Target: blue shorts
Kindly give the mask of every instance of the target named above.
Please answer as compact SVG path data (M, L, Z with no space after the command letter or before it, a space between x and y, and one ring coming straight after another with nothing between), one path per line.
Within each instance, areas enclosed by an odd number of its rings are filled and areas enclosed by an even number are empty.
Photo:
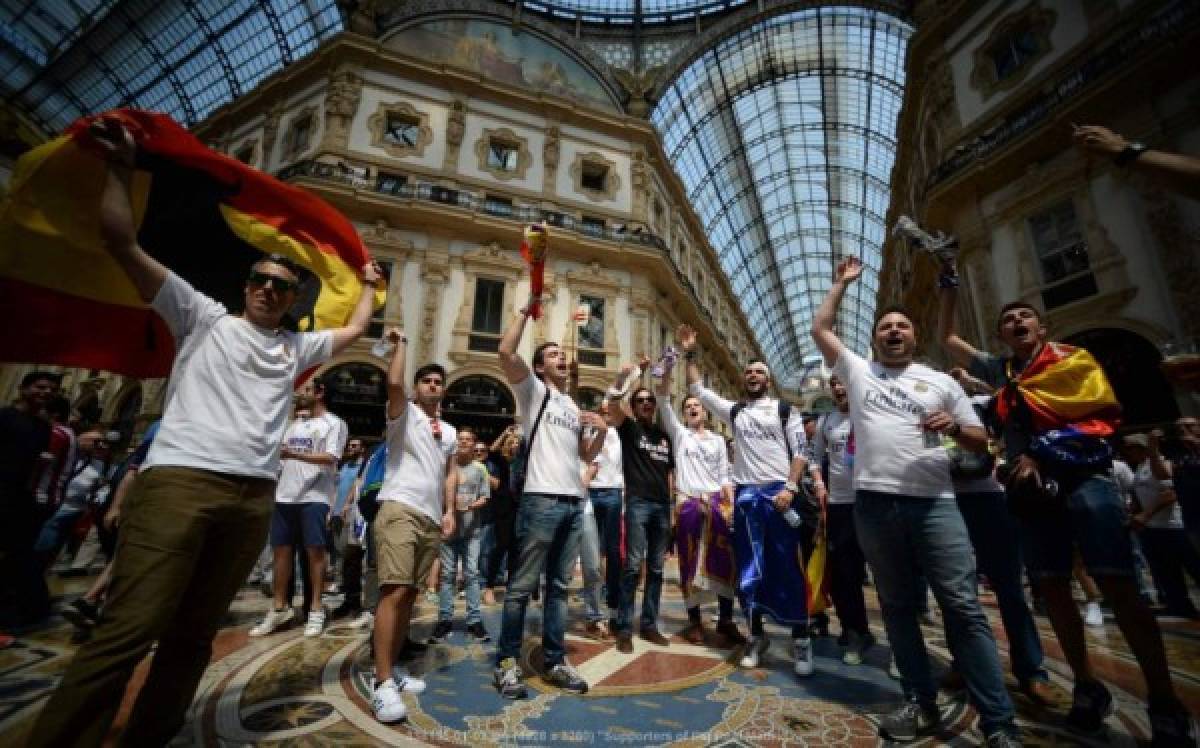
M1065 510L1056 508L1042 515L1023 520L1022 525L1027 551L1026 564L1032 578L1068 577L1072 572L1074 551L1077 547L1090 576L1133 577L1134 562L1126 509L1111 474L1107 472L1089 477L1067 496Z
M307 502L294 504L275 504L270 526L270 543L272 547L325 547L327 543L327 531L326 520L330 509L326 504L318 502Z

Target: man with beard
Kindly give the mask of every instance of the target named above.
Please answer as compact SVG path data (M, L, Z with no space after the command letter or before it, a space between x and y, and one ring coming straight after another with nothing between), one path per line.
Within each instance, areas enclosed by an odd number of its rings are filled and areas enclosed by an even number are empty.
M245 312L236 317L146 253L138 244L130 187L135 151L134 139L117 120L105 119L93 123L90 135L109 163L101 202L100 233L104 247L126 274L141 298L162 316L175 339L176 351L160 430L137 477L120 534L109 597L93 638L78 651L34 726L29 746L95 746L106 738L133 671L157 641L157 648L121 741L128 745L166 745L179 729L211 655L211 644L220 622L262 548L269 523L280 452L297 376L344 350L367 329L380 270L372 262L362 269L363 290L347 327L311 333L292 333L280 325L297 298L299 268L282 256L263 257L251 267L244 288Z
M504 599L501 629L493 677L496 688L505 699L523 699L527 692L519 663L527 606L543 572L548 576L542 638L545 678L551 685L570 692L585 693L589 685L566 659L565 633L567 610L567 589L580 548L586 492L578 462L591 463L602 448L608 424L596 412L582 412L567 393L569 367L566 354L557 343L545 342L534 350L531 367L516 353L527 322L538 299L532 298L504 333L499 345L500 364L516 395L522 422L528 434L524 450L525 478L518 506L516 548L519 558Z
M829 589L841 627L839 641L845 648L842 661L849 666L863 663L863 654L876 642L869 629L863 587L866 571L866 561L858 541L854 520L853 458L846 453L852 432L846 388L838 377L832 376L829 381L836 409L822 416L816 423L812 445L814 463L819 465L827 461L828 479L826 521L828 555L826 568L830 582Z
M1112 476L1111 449L1103 439L1115 432L1120 407L1102 369L1087 351L1049 341L1038 310L1020 301L1003 305L996 325L1000 338L1012 353L1007 359L981 352L950 330L942 342L956 362L969 367L969 374L998 389L996 408L1001 425L1010 475L1008 482L1009 499L1022 521L1027 565L1046 602L1048 615L1076 682L1068 722L1082 733L1098 733L1113 708L1112 696L1091 670L1083 626L1070 586L1073 551L1077 546L1085 567L1099 585L1146 679L1155 745L1194 745L1190 716L1174 692L1157 622L1138 592L1124 504ZM952 268L947 269L944 295L954 296Z
M965 449L978 452L987 448L987 435L962 388L948 376L912 361L917 342L910 315L897 308L882 309L873 326L876 360L870 363L844 346L834 331L837 310L848 287L861 275L863 264L854 257L840 261L830 292L814 316L812 335L827 364L845 385L856 446L854 470L856 530L874 574L886 626L907 702L881 720L880 733L896 741L909 741L937 730L941 717L936 702L937 689L920 629L915 594L917 571L923 573L941 608L950 648L981 722L988 746L1018 745L1013 705L1005 688L995 641L976 596L976 571L966 528L955 502L948 451L942 446L941 434L952 437Z
M735 404L705 387L695 359L696 331L684 324L676 331L676 342L684 353L689 393L699 398L704 408L732 427L735 445L732 475L736 495L733 526L734 556L737 567L737 593L743 609L750 619L751 631L740 662L743 667L756 668L769 645L763 625L764 615L792 628L794 671L799 676L812 675L814 667L807 612L807 589L801 551L802 528L793 522L805 508L798 484L806 469L802 415L769 395L771 376L765 362L750 361L743 371L744 401Z

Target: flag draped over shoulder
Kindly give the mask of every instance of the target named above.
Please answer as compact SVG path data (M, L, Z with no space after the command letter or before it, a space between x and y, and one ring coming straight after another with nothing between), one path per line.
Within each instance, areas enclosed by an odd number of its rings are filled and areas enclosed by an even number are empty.
M370 258L352 223L320 198L204 146L196 137L165 115L123 108L100 116L119 118L137 143L137 161L131 190L139 244L151 255L209 295L235 310L242 306L242 290L251 264L269 253L286 256L312 272L288 316L301 331L344 326L361 294L361 269ZM90 117L74 122L62 136L27 153L18 161L6 200L0 206L0 318L6 320L0 338L0 360L104 369L136 377L167 376L174 354L174 342L162 320L141 301L133 285L101 245L98 214L107 165L88 145ZM375 304L384 303L381 290Z
M1106 437L1115 433L1120 418L1120 405L1110 384L1100 365L1087 350L1060 343L1046 342L1032 362L1016 378L1011 378L997 399L997 415L1005 421L1011 416L1015 398L1005 396L1010 388L1014 388L1023 398L1031 413L1034 430L1040 433L1055 430L1070 430L1093 437Z

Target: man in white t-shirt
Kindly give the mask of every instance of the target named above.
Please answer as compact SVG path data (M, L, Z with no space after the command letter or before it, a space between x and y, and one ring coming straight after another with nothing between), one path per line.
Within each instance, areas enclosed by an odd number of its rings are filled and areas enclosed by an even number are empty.
M1133 489L1141 510L1130 517L1130 528L1140 532L1141 545L1155 582L1162 591L1167 614L1193 619L1200 618L1200 614L1189 593L1185 573L1191 576L1194 583L1200 585L1200 555L1187 539L1182 512L1172 481L1161 479L1154 474L1147 435L1139 433L1125 436L1122 441L1123 451L1128 457L1134 473Z
M850 666L863 663L863 655L875 640L869 629L863 587L866 571L866 561L859 543L854 522L853 458L847 452L852 432L846 388L838 377L831 376L829 382L836 410L824 414L817 420L811 444L814 466L823 467L828 476L827 489L826 532L828 553L826 570L830 593L841 628L839 641L845 648L842 661Z
M269 538L274 553L274 607L266 613L261 623L250 630L251 637L265 636L293 618L291 607L293 552L298 543L304 550L308 573L308 599L313 602L305 623L304 636L317 637L324 631L325 614L320 604L326 566L327 522L333 494L336 489L336 465L341 456L347 436L344 421L319 407L317 398L306 395L296 397L296 410L312 410L310 417L296 419L286 433L281 455L282 467L277 485Z
M833 330L838 308L847 288L862 272L862 263L852 257L839 263L832 289L814 316L812 335L826 362L846 388L849 414L855 438L854 476L856 529L865 555L873 570L888 635L905 692L906 704L881 719L880 732L893 740L908 741L937 730L941 718L936 703L937 694L918 620L914 591L916 570L924 573L942 611L957 671L963 676L989 746L1017 745L1013 704L1005 688L994 636L976 597L976 572L966 528L956 504L950 471L950 459L940 434L954 437L962 448L978 452L987 448L987 436L963 389L948 376L912 361L917 344L911 318L900 309L882 310L873 328L877 361L869 362L845 347Z
M584 481L587 486L588 501L585 507L584 531L581 542L581 564L584 576L585 634L591 638L603 641L609 640L615 629L619 600L622 563L620 545L623 480L621 441L615 428L608 427L603 447L591 464L584 467ZM610 405L603 399L596 412L607 420ZM606 617L600 598L603 591L608 612ZM600 569L602 557L604 562L604 573Z
M300 268L283 257L269 256L253 264L244 289L245 311L237 317L166 268L139 247L130 190L135 151L133 138L116 119L101 119L89 133L109 163L101 206L100 234L105 247L140 295L164 319L175 340L176 352L160 428L128 498L108 601L93 637L77 653L28 737L28 746L98 745L104 740L124 696L129 677L157 640L157 650L120 742L129 745L167 745L180 727L211 654L211 641L234 596L263 547L270 518L282 439L286 428L295 381L300 373L341 352L363 333L369 323L379 269L372 263L364 267L362 293L346 328L299 334L280 327L285 313L296 302Z
M696 361L696 331L684 324L677 329L676 342L685 353L688 392L699 399L704 408L731 427L735 439L732 475L736 495L733 520L733 549L738 581L736 592L744 612L750 618L751 634L745 645L740 665L755 669L769 645L763 623L764 615L792 629L794 674L809 677L815 670L809 629L807 587L801 549L804 515L813 516L799 485L807 466L802 413L770 395L771 375L765 361L751 360L743 371L744 400L736 404L705 387Z
M445 371L439 364L425 364L415 372L413 400L409 401L405 386L407 338L399 328L392 328L385 337L395 346L387 377L388 394L386 443L387 457L384 481L378 495L379 509L371 525L375 547L377 573L380 590L374 629L375 682L372 704L376 719L387 724L407 717L401 692L419 693L425 689L425 682L392 668L407 639L412 610L420 588L428 578L443 541L453 535L455 528L454 500L458 473L453 460L457 449L456 430L438 416L445 385Z
M543 663L547 683L574 693L586 693L588 685L566 660L565 635L567 608L567 589L580 548L586 492L578 462L590 463L602 449L608 424L596 412L582 412L566 392L569 370L566 354L557 343L543 343L534 351L531 368L516 352L536 299L532 299L507 329L499 344L500 365L515 393L526 433L523 491L518 504L516 552L520 555L505 597L494 674L495 685L503 698L518 699L527 695L519 664L527 604L544 571L548 579L543 622Z

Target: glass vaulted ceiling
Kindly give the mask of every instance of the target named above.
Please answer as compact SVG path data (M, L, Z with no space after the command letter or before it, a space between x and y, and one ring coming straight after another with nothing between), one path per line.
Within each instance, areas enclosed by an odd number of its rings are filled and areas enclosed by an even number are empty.
M726 38L698 58L671 84L651 115L686 189L778 380L793 387L820 361L809 332L814 311L828 291L837 259L850 256L860 257L867 268L843 301L837 325L845 343L860 354L868 350L884 239L897 121L902 99L906 45L912 29L902 21L881 12L857 7L823 7L776 16Z
M61 129L78 117L125 105L165 112L186 125L195 124L219 106L252 89L265 77L315 50L319 41L343 29L335 0L11 0L0 0L0 95L17 101L53 132Z
M532 10L544 12L551 15L573 20L577 18L585 22L610 23L616 24L631 23L638 17L645 23L660 23L716 14L735 7L747 4L750 0L524 0L523 5Z

